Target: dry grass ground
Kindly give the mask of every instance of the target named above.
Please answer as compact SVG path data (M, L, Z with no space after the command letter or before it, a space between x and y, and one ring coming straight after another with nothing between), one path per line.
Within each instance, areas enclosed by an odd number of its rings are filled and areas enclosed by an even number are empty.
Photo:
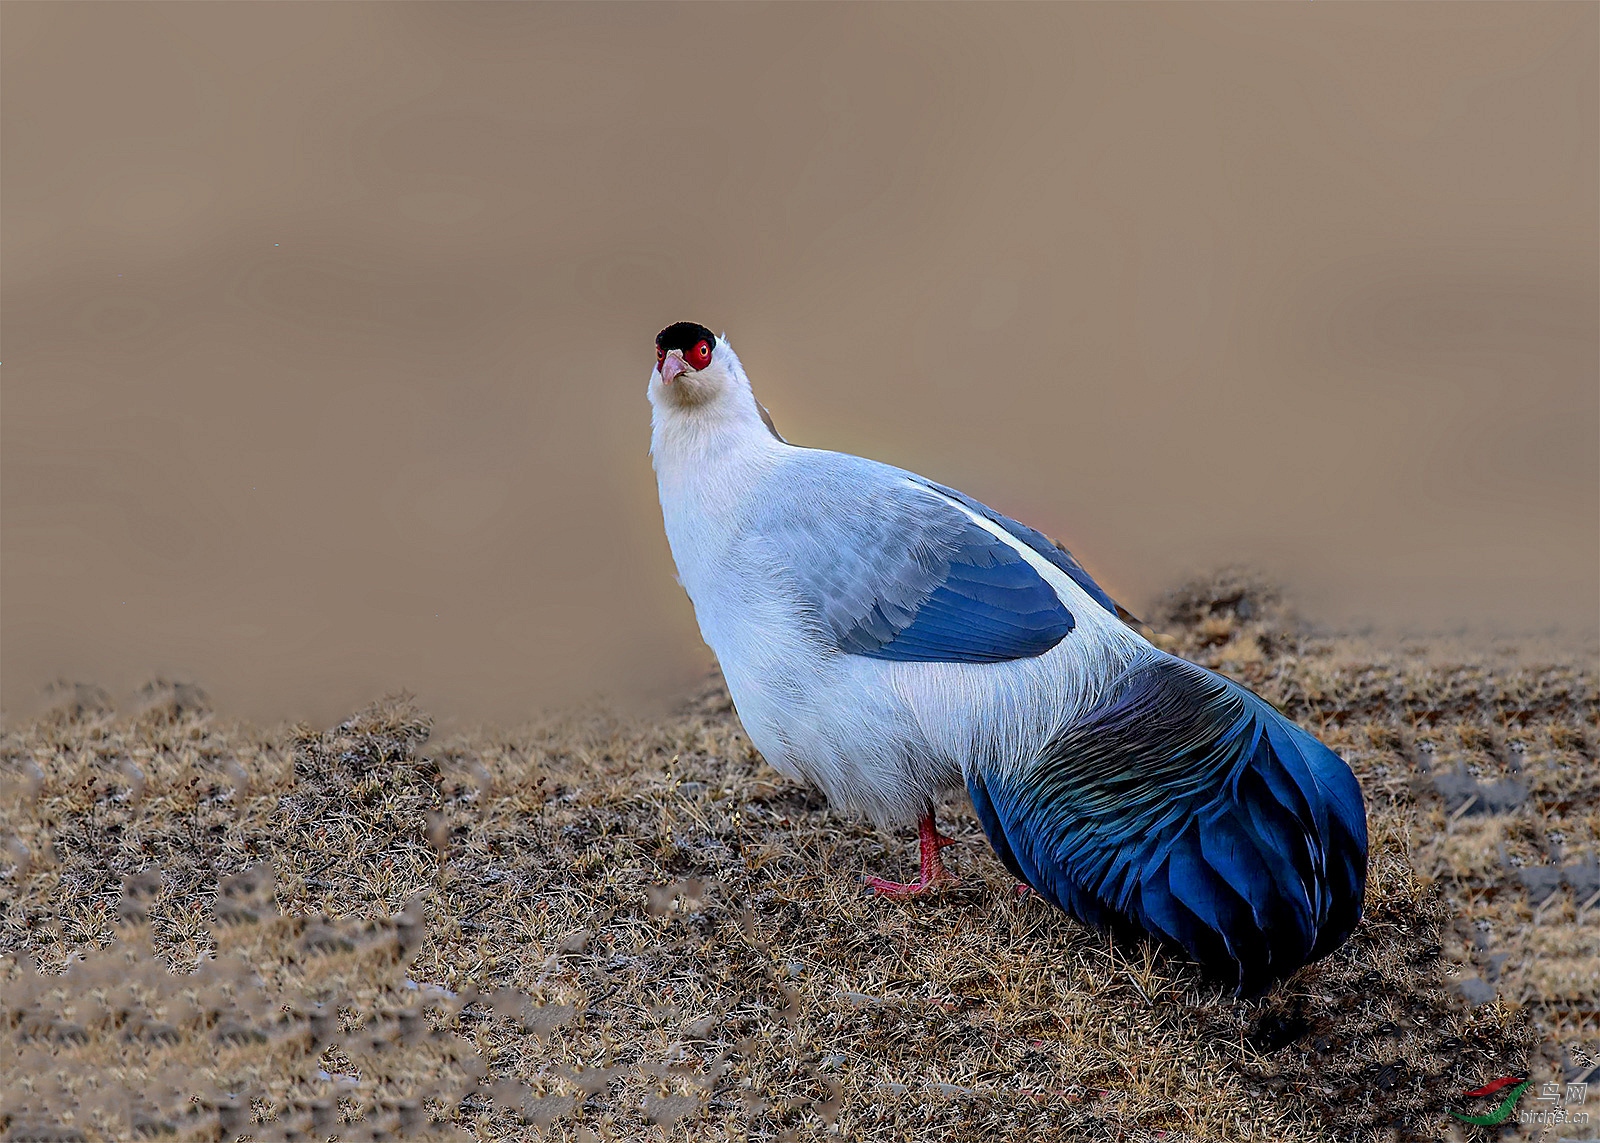
M385 700L331 730L253 728L211 714L192 687L153 686L136 712L115 714L93 688L69 688L50 715L6 729L0 749L0 1137L9 1139L248 1138L715 1139L1324 1139L1520 1137L1531 1128L1463 1128L1445 1108L1486 1109L1459 1094L1501 1074L1577 1080L1600 1043L1596 674L1583 656L1533 662L1501 649L1462 654L1305 635L1257 584L1226 577L1176 593L1157 622L1169 647L1241 678L1318 732L1353 763L1368 797L1373 843L1367 919L1347 946L1257 1003L1239 1003L1150 949L1116 946L1034 899L1019 899L964 803L945 807L963 885L932 900L892 905L862 893L862 872L906 873L913 845L827 811L818 798L763 767L715 681L672 718L644 725L589 711L525 728L430 741L428 717L402 699Z

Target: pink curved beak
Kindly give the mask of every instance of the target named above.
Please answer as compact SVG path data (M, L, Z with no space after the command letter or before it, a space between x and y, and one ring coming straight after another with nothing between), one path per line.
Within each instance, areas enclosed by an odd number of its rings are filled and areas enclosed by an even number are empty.
M663 384L671 384L677 376L689 368L683 359L682 352L678 350L673 350L668 353L660 366L660 371Z

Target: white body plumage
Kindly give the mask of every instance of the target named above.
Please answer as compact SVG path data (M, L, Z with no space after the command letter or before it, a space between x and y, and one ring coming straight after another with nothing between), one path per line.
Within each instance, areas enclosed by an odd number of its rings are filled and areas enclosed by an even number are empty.
M742 722L756 747L776 770L819 787L833 804L864 812L883 826L916 822L939 793L962 784L975 760L984 758L990 775L1024 764L1095 702L1126 666L1155 651L1067 575L998 525L960 505L958 509L1019 554L1046 581L1077 622L1073 634L1039 656L999 662L903 662L842 653L826 639L799 585L755 522L783 515L783 497L805 497L811 514L860 510L862 477L906 483L905 473L858 458L786 444L765 423L742 367L725 340L718 339L711 364L691 377L664 382L660 369L651 378L652 446L666 535L704 638L717 656ZM912 483L917 494L940 499L940 493Z

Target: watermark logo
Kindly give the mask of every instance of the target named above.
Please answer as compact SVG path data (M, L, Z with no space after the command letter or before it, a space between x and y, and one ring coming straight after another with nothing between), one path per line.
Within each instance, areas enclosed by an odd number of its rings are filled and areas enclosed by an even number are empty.
M1463 1098L1481 1098L1506 1093L1492 1110L1474 1115L1448 1108L1450 1116L1465 1123L1482 1126L1495 1125L1506 1122L1516 1110L1516 1123L1530 1125L1542 1125L1562 1123L1587 1124L1590 1118L1587 1111L1572 1110L1586 1104L1588 1083L1584 1082L1561 1084L1553 1081L1542 1084L1535 1099L1536 1108L1517 1110L1517 1103L1532 1084L1532 1079L1504 1075L1480 1087L1463 1093Z
M1463 1098L1474 1098L1492 1095L1510 1087L1510 1091L1499 1105L1485 1115L1469 1115L1449 1108L1449 1114L1460 1121L1476 1125L1486 1126L1502 1123L1511 1115L1519 1098L1530 1084L1530 1080L1507 1076L1498 1078L1483 1086L1463 1093Z

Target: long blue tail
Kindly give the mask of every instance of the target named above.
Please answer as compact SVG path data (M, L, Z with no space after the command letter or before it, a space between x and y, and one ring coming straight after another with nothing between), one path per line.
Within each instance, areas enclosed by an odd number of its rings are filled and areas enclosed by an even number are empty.
M1021 769L978 766L967 779L973 803L995 850L1018 877L1084 923L1116 930L1141 930L1184 950L1209 972L1250 996L1341 944L1360 919L1366 879L1367 829L1361 792L1350 769L1336 754L1247 689L1199 666L1159 653L1131 665L1090 712Z

